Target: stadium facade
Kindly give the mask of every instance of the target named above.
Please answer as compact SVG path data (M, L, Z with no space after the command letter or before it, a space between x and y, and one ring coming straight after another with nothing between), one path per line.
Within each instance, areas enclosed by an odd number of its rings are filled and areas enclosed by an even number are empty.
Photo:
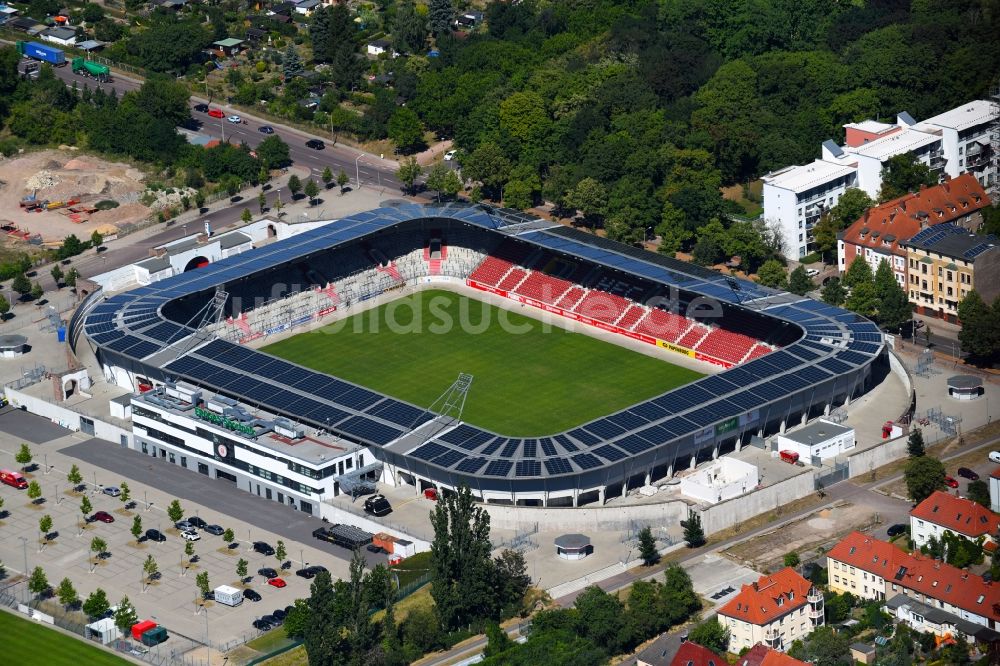
M232 401L236 421L259 427L261 419L240 406L289 420L292 431L306 427L350 445L350 456L379 461L383 482L445 489L467 484L482 501L530 506L575 506L601 501L742 447L755 435L764 437L828 412L866 392L889 368L883 336L872 322L842 309L627 246L516 212L466 204L427 205L403 203L356 215L156 283L116 295L91 294L72 319L69 334L74 350L83 337L94 350L107 380L138 393L154 389L161 393L183 383ZM723 367L723 371L569 430L533 438L505 436L271 356L250 348L252 341L368 306L367 301L405 287L442 286L460 284ZM230 429L228 454L238 458L260 440L262 428ZM194 454L212 476L228 467L207 445ZM329 487L316 487L301 496L321 501ZM295 446L289 445L285 465L292 469Z

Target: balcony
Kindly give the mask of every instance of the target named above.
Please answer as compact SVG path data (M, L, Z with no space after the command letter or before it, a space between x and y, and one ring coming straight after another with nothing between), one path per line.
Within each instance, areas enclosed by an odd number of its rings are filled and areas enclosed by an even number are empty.
M814 625L817 624L816 620L821 620L824 616L824 608L820 607L811 606L808 614Z
M809 593L807 597L807 601L812 604L822 603L824 599L823 593L819 591L814 588L809 591Z
M783 641L781 633L777 630L771 629L769 630L765 630L764 635L765 642L771 649L781 650Z

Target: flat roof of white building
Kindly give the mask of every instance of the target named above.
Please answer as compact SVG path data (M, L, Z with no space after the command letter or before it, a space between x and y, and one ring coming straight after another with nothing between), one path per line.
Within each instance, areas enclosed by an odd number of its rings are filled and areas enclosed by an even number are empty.
M820 420L806 426L791 432L785 433L782 437L804 445L813 445L827 441L832 438L847 434L853 432L853 428L843 426L829 421Z
M857 172L855 163L815 160L812 164L790 167L764 177L764 181L773 186L797 192L803 192L836 179Z
M993 112L991 102L986 100L976 100L922 121L917 127L918 129L926 125L930 125L962 131L966 129L987 123L991 120Z
M940 140L940 136L923 131L919 131L911 128L906 128L901 131L869 142L857 147L845 147L844 150L853 154L874 158L883 161L894 156L911 152Z
M870 133L879 134L892 129L896 127L896 125L873 120L870 119L855 123L848 123L844 125L844 128L851 128Z

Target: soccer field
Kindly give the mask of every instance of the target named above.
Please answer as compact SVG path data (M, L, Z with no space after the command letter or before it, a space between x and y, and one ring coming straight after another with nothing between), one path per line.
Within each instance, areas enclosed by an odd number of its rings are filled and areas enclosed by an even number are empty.
M702 374L578 333L574 333L447 291L430 289L263 348L265 352L356 383L427 408L464 372L475 375L463 415L463 421L510 436L535 436L556 433L698 379Z
M0 611L0 634L3 638L5 658L6 663L27 666L41 665L50 666L126 666L129 662L94 646L81 639L70 637L39 623L20 618L8 612Z

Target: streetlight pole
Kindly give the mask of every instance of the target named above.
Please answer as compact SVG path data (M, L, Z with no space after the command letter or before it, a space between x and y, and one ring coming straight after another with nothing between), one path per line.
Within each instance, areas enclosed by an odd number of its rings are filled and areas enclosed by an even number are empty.
M27 538L23 536L17 537L22 541L24 554L24 574L26 578L29 576L28 570L27 547Z
M205 642L206 650L206 664L210 666L211 662L210 656L211 650L209 639L209 629L208 610L207 606L203 606L205 617L205 634L206 638Z
M356 180L359 191L361 188L360 173L359 166L359 162L362 156L363 155L358 155L355 160L356 168Z
M50 470L47 461L47 454L43 454L44 463L45 467L44 475L48 475Z

